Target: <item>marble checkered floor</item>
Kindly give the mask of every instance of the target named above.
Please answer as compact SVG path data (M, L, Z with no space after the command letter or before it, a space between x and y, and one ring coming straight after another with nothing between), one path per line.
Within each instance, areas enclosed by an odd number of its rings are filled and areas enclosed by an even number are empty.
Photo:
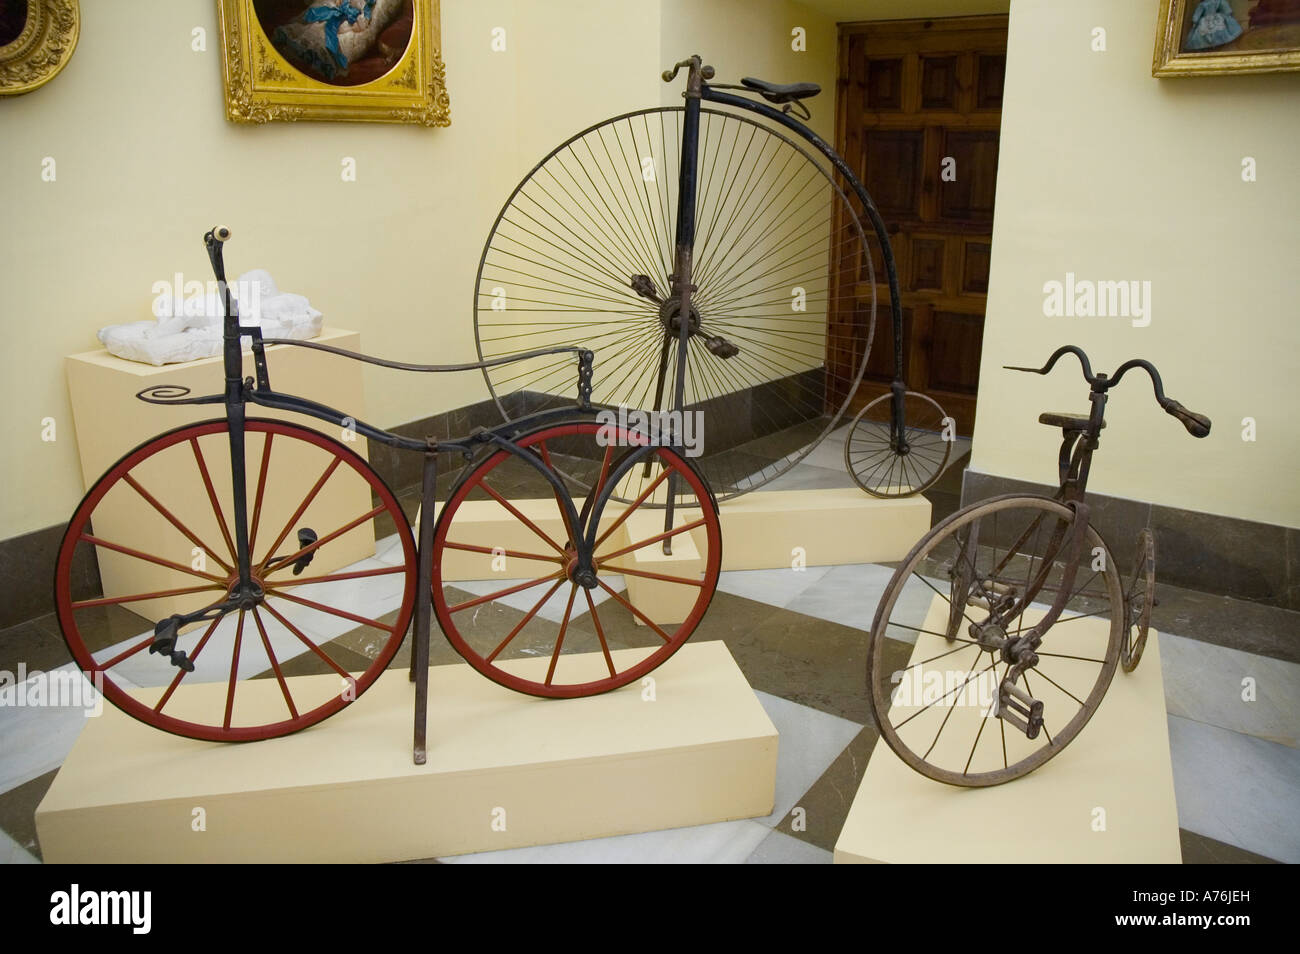
M780 734L775 810L767 817L697 827L433 860L459 863L674 862L827 863L869 758L893 758L884 746L878 747L863 683L868 624L892 571L888 566L865 564L722 573L715 600L693 639L725 641ZM1300 862L1300 687L1300 614L1163 587L1153 625L1158 629L1184 862ZM81 711L0 706L0 863L39 861L33 814L80 729ZM21 660L31 670L71 667L52 618L46 617L0 633L0 669L14 671ZM846 485L839 450L831 440L769 489ZM952 509L953 479L959 481L962 453L953 453L954 468L936 491L936 511ZM365 646L348 643L346 633L333 643L339 653L364 656ZM435 636L434 664L457 661L448 646ZM1254 679L1258 697L1248 704L1241 700L1243 679ZM379 546L380 560L393 544ZM405 651L392 664L405 666Z

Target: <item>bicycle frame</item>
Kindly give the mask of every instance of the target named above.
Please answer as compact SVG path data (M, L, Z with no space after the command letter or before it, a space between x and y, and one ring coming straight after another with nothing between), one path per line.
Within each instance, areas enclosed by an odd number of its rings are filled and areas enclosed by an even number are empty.
M246 452L246 407L250 404L301 414L361 433L369 439L423 455L422 510L417 547L419 580L431 581L436 503L437 455L444 452L460 453L468 462L479 448L490 445L526 461L549 483L570 527L574 528L575 580L594 579L593 559L599 521L619 479L656 450L651 444L631 448L611 471L605 484L579 513L569 491L555 471L536 454L519 447L513 439L538 427L592 413L593 351L563 345L480 362L452 365L423 365L390 361L309 341L263 337L259 327L242 325L226 279L222 247L230 232L217 228L205 234L205 243L222 298L224 390L218 394L191 397L187 388L160 384L140 391L136 397L153 404L222 404L228 425L231 465L233 518L238 578L224 599L188 614L175 614L155 624L153 651L166 654L183 669L188 661L174 646L181 627L195 621L215 619L231 611L255 606L265 593L253 577L248 538ZM572 406L547 409L492 428L477 430L467 438L442 441L404 437L355 419L328 405L271 389L264 346L273 344L303 347L398 370L425 372L466 371L567 352L578 357L578 402ZM416 685L414 756L417 765L426 761L427 677L432 610L430 585L418 586L413 628L416 633L409 676ZM273 559L279 567L306 558L325 540L299 541L297 550ZM244 377L241 338L249 337L256 376Z

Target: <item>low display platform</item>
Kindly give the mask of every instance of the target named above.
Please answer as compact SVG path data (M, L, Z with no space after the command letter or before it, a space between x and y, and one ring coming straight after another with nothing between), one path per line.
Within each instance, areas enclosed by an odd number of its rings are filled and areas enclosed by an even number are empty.
M1130 675L1119 669L1092 719L1061 753L1030 774L1002 785L984 788L960 788L929 779L911 769L881 740L877 741L834 852L835 863L1007 864L1046 863L1182 863L1158 637L1151 629L1141 665ZM1069 625L1106 627L1106 621L1091 619ZM938 618L924 629L943 630ZM934 648L921 646L928 659Z
M333 718L293 736L242 745L204 743L164 734L106 705L103 715L89 721L35 814L39 839L46 862L378 862L416 859L639 832L767 815L774 803L778 734L723 642L688 643L652 675L653 685L634 684L601 696L561 701L532 698L503 689L463 664L430 668L429 762L419 767L411 762L413 687L405 670L388 670L365 695ZM265 693L267 705L282 705L274 679L245 684ZM225 691L224 684L189 686L190 691ZM548 659L526 660L545 669Z

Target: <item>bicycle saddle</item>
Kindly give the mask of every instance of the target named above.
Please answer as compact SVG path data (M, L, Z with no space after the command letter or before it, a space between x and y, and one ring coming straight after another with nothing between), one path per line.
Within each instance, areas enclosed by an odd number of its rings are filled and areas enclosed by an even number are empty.
M817 95L821 89L818 84L810 82L802 82L782 85L750 77L743 77L741 82L744 87L760 93L764 98L773 103L780 104L801 100Z
M1059 427L1067 431L1082 431L1086 429L1089 419L1087 415L1080 415L1061 412L1044 412L1038 418L1039 422L1054 427ZM1107 426L1103 420L1102 427Z

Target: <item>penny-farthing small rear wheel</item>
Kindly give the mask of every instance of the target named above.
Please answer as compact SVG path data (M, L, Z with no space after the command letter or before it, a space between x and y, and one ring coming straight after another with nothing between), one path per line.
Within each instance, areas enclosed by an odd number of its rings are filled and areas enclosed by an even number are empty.
M886 498L899 498L920 493L934 484L945 470L953 443L946 439L944 431L949 421L939 404L928 396L907 390L903 399L903 432L906 448L891 434L892 394L884 394L863 407L848 428L845 443L845 465L854 481L870 495Z
M649 448L639 433L585 421L546 426L518 440L522 453L498 448L462 477L439 516L434 538L433 606L448 641L470 665L499 684L530 695L562 698L599 694L638 680L667 660L693 633L715 592L721 561L721 534L716 505L701 476L688 460L666 447ZM554 488L537 469L539 464L555 472L573 497L579 521L598 520L594 558L595 578L584 581L576 563L575 532ZM637 485L631 504L612 500L598 513L598 500L611 483L616 488ZM677 498L672 527L665 528L664 501L670 477L675 478ZM634 454L635 466L618 473Z
M180 427L144 443L124 456L90 489L72 517L60 548L54 577L58 619L72 657L112 703L138 720L174 734L210 741L252 741L285 735L318 723L358 698L388 666L405 635L416 593L416 555L409 524L391 491L358 453L316 431L280 421L253 419L246 421L245 451L246 501L252 576L264 595L216 618L183 626L174 646L194 664L191 672L150 651L156 622L223 602L239 580L235 552L228 422L223 419ZM381 531L396 534L397 546L376 558L375 520L386 517ZM96 591L81 592L89 567L99 571Z

